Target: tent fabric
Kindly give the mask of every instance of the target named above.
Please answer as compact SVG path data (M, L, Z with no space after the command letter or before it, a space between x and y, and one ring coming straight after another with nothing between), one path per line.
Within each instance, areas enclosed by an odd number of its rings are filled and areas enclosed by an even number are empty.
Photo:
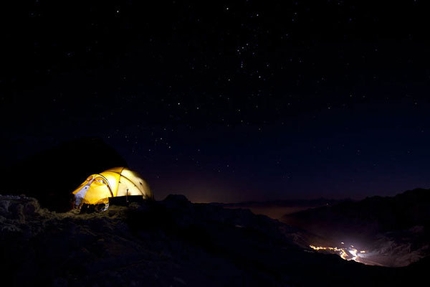
M135 172L123 167L115 167L100 173L91 175L76 189L72 192L75 197L75 203L77 207L83 204L109 204L109 197L130 196L141 196L145 199L153 199L153 195L147 183Z

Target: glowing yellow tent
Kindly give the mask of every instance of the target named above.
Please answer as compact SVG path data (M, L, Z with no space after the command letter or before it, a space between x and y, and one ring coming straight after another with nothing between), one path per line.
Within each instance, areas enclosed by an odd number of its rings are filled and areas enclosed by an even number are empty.
M75 206L79 207L85 204L89 204L93 205L98 204L109 204L109 197L130 196L141 196L145 199L153 199L153 195L145 181L135 172L123 167L116 167L97 174L90 175L73 193L75 197Z

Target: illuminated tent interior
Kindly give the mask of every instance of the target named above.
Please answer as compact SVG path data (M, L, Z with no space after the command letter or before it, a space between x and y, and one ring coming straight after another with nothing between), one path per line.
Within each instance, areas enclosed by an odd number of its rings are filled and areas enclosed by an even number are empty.
M143 199L153 199L153 195L147 183L135 172L123 167L114 167L98 174L92 174L76 189L72 192L75 197L75 206L81 206L84 204L94 205L99 204L109 204L109 198L117 197L138 196L142 196Z

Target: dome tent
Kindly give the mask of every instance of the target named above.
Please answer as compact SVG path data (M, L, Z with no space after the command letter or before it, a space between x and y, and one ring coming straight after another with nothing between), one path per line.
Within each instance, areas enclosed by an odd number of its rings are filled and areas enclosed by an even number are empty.
M143 199L153 199L153 195L149 187L143 179L136 173L124 167L114 167L98 174L92 174L77 188L72 192L75 197L75 207L80 208L83 204L94 205L105 204L107 207L109 203L109 198L116 197L138 196L142 196Z

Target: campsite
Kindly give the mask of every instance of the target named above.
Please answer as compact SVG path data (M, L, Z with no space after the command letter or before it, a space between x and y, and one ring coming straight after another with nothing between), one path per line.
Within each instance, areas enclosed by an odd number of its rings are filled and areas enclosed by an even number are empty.
M95 172L69 177L78 179L84 177L69 188L56 186L57 195L47 198L44 187L24 190L10 185L0 197L1 239L3 244L1 248L2 260L8 264L1 271L2 277L13 286L278 286L346 286L361 286L371 284L379 286L401 286L411 278L424 279L429 262L427 258L402 268L389 268L378 266L371 266L343 259L337 255L320 253L309 246L309 240L313 235L300 228L294 227L260 214L254 214L249 209L229 206L224 207L218 203L192 203L184 195L173 194L159 200L142 176L128 168L119 166L111 168L105 167ZM76 170L72 161L63 161L68 157L78 163L90 152L105 150L103 157L105 164L109 159L115 164L117 154L98 140L87 139L68 143L42 153L44 161L40 161L40 153L9 170L15 172L21 167L19 174L32 170L32 176L41 177L48 171L52 174L59 173L63 182L68 182L64 170ZM76 199L84 204L79 209L76 205ZM43 165L39 170L31 168ZM94 208L100 204L103 208ZM75 152L71 157L70 150Z

